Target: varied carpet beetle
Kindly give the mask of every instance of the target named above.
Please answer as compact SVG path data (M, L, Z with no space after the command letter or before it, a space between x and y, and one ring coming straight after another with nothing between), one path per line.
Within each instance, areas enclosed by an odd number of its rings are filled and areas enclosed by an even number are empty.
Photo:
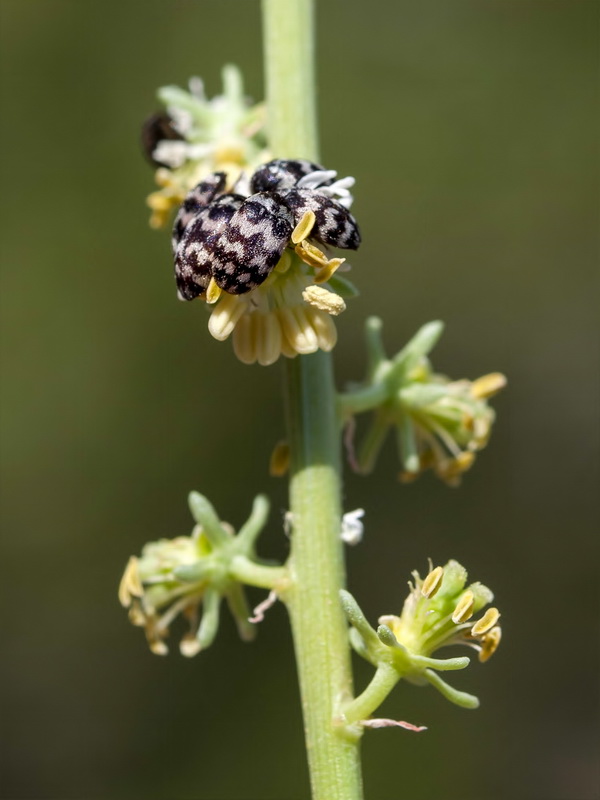
M250 197L224 192L226 177L224 173L213 173L195 187L185 199L175 219L172 239L178 292L181 299L190 300L202 294L207 288L212 278L220 289L231 294L244 294L261 285L274 268L290 241L293 229L308 210L315 213L315 223L310 236L321 243L345 249L357 249L360 243L360 235L356 221L344 205L335 198L335 186L329 194L326 188L332 186L335 173L307 160L280 160L272 161L258 168L250 179Z
M222 172L215 172L202 181L188 193L179 209L174 221L172 237L172 245L174 254L185 230L196 214L211 203L224 188L226 183L226 174Z
M360 244L360 233L355 219L345 207L335 200L312 189L293 189L285 193L285 203L292 212L296 223L300 221L307 210L313 211L315 215L315 224L311 232L311 237L324 244L344 249L357 249Z
M178 293L181 299L191 300L203 293L207 288L213 273L213 267L218 260L216 249L231 220L244 202L244 197L225 193L196 212L183 231L175 248L175 274Z
M158 166L169 166L154 157L154 152L159 142L165 140L182 140L185 138L175 129L172 117L167 112L157 112L149 117L142 125L141 138L142 149L147 159L152 163Z
M290 160L276 159L261 166L254 173L250 182L250 188L253 193L267 191L273 191L282 192L296 187L299 180L312 173L325 170L319 165L304 159Z

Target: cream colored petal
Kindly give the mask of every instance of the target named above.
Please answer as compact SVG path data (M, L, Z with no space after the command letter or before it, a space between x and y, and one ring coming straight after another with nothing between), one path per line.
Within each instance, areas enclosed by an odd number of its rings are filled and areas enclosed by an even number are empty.
M326 352L330 352L334 348L337 341L337 330L333 319L326 313L313 308L309 308L306 313L310 314L313 329L317 335L318 345L320 349Z
M233 335L233 346L235 354L240 361L247 364L253 364L256 360L256 350L252 318L255 314L246 314L242 316L234 330Z
M255 313L257 327L256 342L256 350L258 363L264 366L272 364L278 359L281 352L281 342L282 336L280 323L275 313L261 314Z
M245 299L232 295L225 294L211 314L208 325L209 331L214 338L222 342L229 337L233 331L241 317L247 310L247 302Z
M306 354L314 352L319 348L319 340L317 332L313 326L313 314L316 310L307 307L305 305L293 307L292 312L297 321L302 334L296 340L296 349L302 354Z
M282 329L282 335L281 350L281 354L287 358L294 358L299 354L293 348L287 339Z
M279 315L283 332L289 343L294 350L301 354L308 354L314 352L318 349L318 338L303 308L283 308L279 310Z

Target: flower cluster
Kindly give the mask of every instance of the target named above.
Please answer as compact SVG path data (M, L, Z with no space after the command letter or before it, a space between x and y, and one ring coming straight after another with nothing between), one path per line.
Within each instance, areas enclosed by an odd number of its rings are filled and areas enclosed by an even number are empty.
M478 618L473 618L494 599L492 592L479 582L467 584L467 572L458 562L451 560L443 567L436 567L422 580L417 572L413 572L414 584L409 583L411 591L405 602L400 616L388 615L380 617L377 632L370 626L353 597L346 592L342 592L342 604L351 625L351 643L357 652L380 669L395 672L396 680L403 678L416 685L431 684L450 701L467 708L476 708L480 702L474 696L454 689L439 676L438 672L464 669L469 663L469 657L460 657L441 659L432 657L440 648L460 643L475 649L481 662L487 661L500 644L501 631L498 621L500 614L493 606Z
M262 495L256 498L251 515L237 535L229 524L219 520L208 500L194 491L189 498L191 511L197 523L190 536L147 543L140 557L132 556L129 560L119 586L119 601L128 609L131 623L144 629L152 653L163 655L168 652L166 641L171 623L180 615L187 621L188 629L180 642L180 652L186 656L192 656L212 644L218 629L221 600L225 598L236 621L240 635L245 641L254 637L255 629L249 622L250 613L242 584L236 577L233 565L236 560L254 561L254 546L256 538L265 523L268 512L268 503Z
M246 364L258 363L264 366L272 364L282 355L289 358L322 350L329 353L337 343L337 331L333 318L346 310L345 298L355 295L354 287L346 280L337 275L323 284L318 283L319 276L299 258L286 251L265 283L247 295L222 294L209 319L209 333L220 342L232 337L234 351L238 359Z
M160 188L148 197L152 227L164 227L174 210L179 209L173 233L176 278L180 299L203 298L212 312L208 329L217 341L232 337L235 355L245 363L271 364L282 355L289 357L333 348L338 335L332 318L345 310L345 299L357 294L352 284L335 273L346 260L330 256L329 247L357 249L360 239L356 224L350 213L352 177L337 180L336 172L305 160L268 161L263 104L252 105L244 95L241 76L236 68L228 65L223 72L224 93L208 101L200 78L192 78L188 91L172 86L160 88L158 95L166 110L151 115L142 128L142 143L148 159L158 167L155 178Z
M232 335L235 353L245 363L271 364L282 354L287 357L331 349L335 345L336 331L331 317L343 312L345 305L342 294L351 295L354 288L336 274L345 259L328 257L327 248L356 249L360 243L358 225L348 210L352 200L349 189L354 179L336 180L336 173L307 160L275 160L259 167L248 180L238 181L229 192L225 173L213 173L197 185L186 197L175 220L173 239L176 280L180 299L189 300L199 297L214 307L208 330L220 341Z
M452 380L434 372L427 356L439 338L443 329L442 322L431 322L424 326L394 358L387 359L381 339L381 321L375 317L367 320L367 335L369 359L368 378L362 386L340 396L340 408L349 421L354 413L373 408L374 415L355 462L357 469L365 473L371 471L389 430L395 428L403 468L399 477L403 482L412 481L428 468L450 486L458 485L462 475L474 463L475 453L487 445L495 415L487 401L507 384L501 373L492 373L475 380Z
M217 170L225 172L231 182L236 182L244 169L253 168L269 158L266 148L264 104L252 104L244 94L241 72L231 64L223 69L223 94L208 100L205 95L203 83L199 77L191 78L188 91L172 85L158 90L158 98L166 110L153 114L145 123L142 130L142 146L149 160L158 167L155 176L159 189L148 196L147 202L152 212L150 223L152 227L159 228L167 224L173 210L179 206L190 189L207 175Z

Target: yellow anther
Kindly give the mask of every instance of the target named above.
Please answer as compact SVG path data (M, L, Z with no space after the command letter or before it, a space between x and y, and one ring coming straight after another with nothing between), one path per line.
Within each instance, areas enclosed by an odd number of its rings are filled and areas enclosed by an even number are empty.
M155 639L148 642L151 652L157 655L167 655L168 651L168 647L161 639Z
M316 284L324 283L329 280L345 260L344 258L336 258L329 260L327 264L320 268L314 279Z
M475 459L475 455L471 452L465 452L460 453L453 461L454 468L460 473L467 471L472 465Z
M398 479L401 483L406 484L414 482L418 478L420 473L419 471L415 472L411 472L404 470L406 471L401 471L398 475Z
M128 613L129 619L131 623L135 626L140 627L145 626L147 620L145 615L138 603L130 607Z
M170 196L158 191L150 194L147 198L147 204L152 210L160 212L163 211L168 211L176 204Z
M292 232L291 237L292 243L296 245L304 241L310 234L314 226L316 219L314 212L311 209L304 212L302 217Z
M143 594L143 587L139 577L138 566L138 560L136 556L131 556L127 564L119 586L118 596L119 600L124 607L129 606L133 597L141 597Z
M272 452L269 465L269 474L274 477L282 477L288 472L290 463L290 449L288 441L282 440L276 444Z
M292 262L292 258L290 252L286 249L283 253L280 259L274 268L274 271L282 274L288 271L291 266Z
M489 631L483 638L481 644L481 649L479 653L479 661L483 663L487 661L494 653L498 647L501 640L501 630L500 626L496 626Z
M217 302L221 295L223 291L215 282L214 278L211 278L208 286L206 292L206 300L207 304L213 304Z
M172 179L170 170L162 167L157 169L155 173L155 180L157 184L162 187L166 187L172 185Z
M224 166L235 165L239 174L240 164L244 162L245 153L243 145L230 141L226 141L215 148L214 157L215 161L221 170Z
M196 637L192 634L185 634L180 643L180 653L185 657L193 657L201 650L201 646Z
M300 258L311 267L316 268L321 268L328 265L329 261L323 252L315 246L305 240L295 246L295 251Z
M472 432L474 428L475 419L472 413L468 412L464 412L462 418L462 424L464 428L470 432Z
M481 636L488 633L496 624L500 616L500 613L497 608L492 607L487 610L483 617L474 624L471 630L471 636Z
M324 311L334 316L338 315L344 311L346 307L344 300L338 295L319 286L311 285L302 291L303 300L319 310Z
M457 625L465 622L473 615L474 599L474 594L468 589L462 596L458 602L452 615L452 621Z
M485 399L493 396L505 387L507 383L506 377L500 373L491 373L481 377L472 382L471 387L471 395L477 399Z
M455 458L446 460L433 464L437 475L449 485L454 486L459 485L461 475L471 467L475 459L474 453L467 451L462 451Z
M424 580L421 589L421 594L427 598L433 597L439 589L442 583L444 571L442 567L439 566L431 570Z
M153 212L150 217L149 224L152 229L158 229L162 228L167 224L168 216L168 212Z

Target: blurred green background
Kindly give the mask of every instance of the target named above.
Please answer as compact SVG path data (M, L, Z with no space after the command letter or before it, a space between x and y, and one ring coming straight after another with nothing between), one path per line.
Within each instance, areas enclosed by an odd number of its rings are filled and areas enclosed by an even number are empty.
M124 563L148 540L190 532L186 493L195 488L209 495L224 518L239 525L258 490L270 493L274 510L260 552L284 558L287 546L279 523L286 504L286 486L265 473L270 450L281 434L280 367L248 368L208 335L202 305L176 302L167 235L149 231L144 200L154 181L138 150L139 123L155 108L154 87L202 74L210 94L219 92L221 64L232 60L244 69L250 95L263 97L259 4L254 0L0 0L2 67L2 343L3 645L3 799L289 800L307 797L308 787L290 637L283 607L271 610L254 646L240 643L227 617L214 647L194 660L153 657L117 602L116 589ZM350 585L371 618L400 609L410 570L456 557L494 590L503 615L504 641L493 661L457 676L456 684L482 697L478 713L455 708L434 691L401 685L382 711L430 727L422 736L389 729L365 735L365 783L369 800L448 798L452 800L586 800L600 796L597 773L597 440L596 259L597 169L596 68L598 4L590 0L472 0L417 2L322 0L318 3L319 99L324 164L357 177L356 205L365 243L352 263L362 293L341 320L336 360L340 385L363 374L362 324L369 313L382 315L389 351L396 351L423 321L441 317L448 328L433 357L437 369L458 378L499 370L509 375L510 388L494 402L500 416L492 440L459 490L449 489L427 476L407 488L396 483L397 453L389 446L372 478L347 477L345 508L366 508L366 539L348 554ZM370 668L357 664L357 683L365 684Z

